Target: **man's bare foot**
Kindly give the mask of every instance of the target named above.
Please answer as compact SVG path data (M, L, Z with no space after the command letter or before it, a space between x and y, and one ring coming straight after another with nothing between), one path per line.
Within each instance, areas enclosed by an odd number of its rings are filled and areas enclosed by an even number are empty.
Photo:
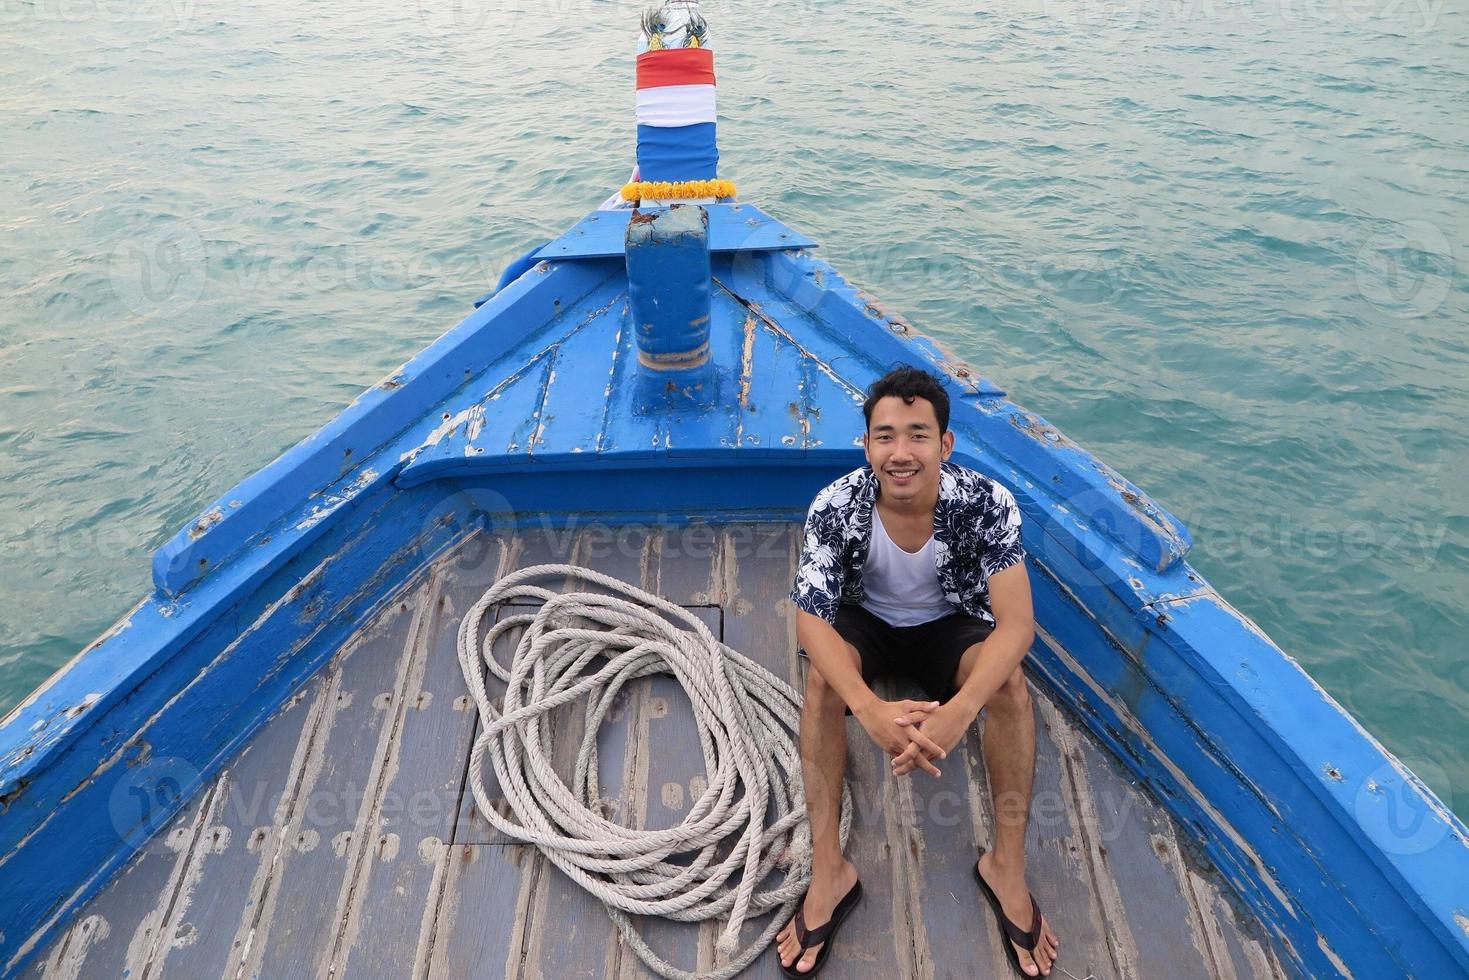
M1022 929L1029 929L1034 915L1028 888L1025 883L1023 866L1010 868L1002 867L996 863L992 851L987 851L980 856L977 866L981 875L1000 899L1006 917ZM1048 976L1056 957L1059 941L1051 929L1048 920L1042 915L1041 934L1033 954L1018 946L1014 947L1023 970L1030 976Z
M829 921L836 906L858 881L857 868L849 861L844 860L836 875L819 875L814 872L803 907L805 925L808 931L818 928ZM783 965L789 967L800 951L793 917L776 937L779 960ZM810 972L823 944L817 944L807 951L795 968L797 972Z

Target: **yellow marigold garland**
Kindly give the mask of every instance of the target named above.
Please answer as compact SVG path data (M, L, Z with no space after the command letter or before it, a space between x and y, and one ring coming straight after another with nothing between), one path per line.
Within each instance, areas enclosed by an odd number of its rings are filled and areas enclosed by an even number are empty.
M620 192L624 200L635 202L642 200L666 200L676 198L733 198L736 194L736 186L731 180L716 179L680 182L634 182L626 184Z

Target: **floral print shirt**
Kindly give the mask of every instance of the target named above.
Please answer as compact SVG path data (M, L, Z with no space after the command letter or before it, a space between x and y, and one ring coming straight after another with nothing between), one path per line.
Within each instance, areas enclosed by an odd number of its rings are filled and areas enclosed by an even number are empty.
M934 515L934 548L940 587L946 600L958 610L994 624L987 584L988 578L1023 559L1020 512L1011 493L1003 486L973 470L944 460L941 464L939 493ZM872 535L873 513L879 489L878 476L866 463L819 491L808 510L800 559L790 599L799 608L834 623L839 605L863 601L862 576Z

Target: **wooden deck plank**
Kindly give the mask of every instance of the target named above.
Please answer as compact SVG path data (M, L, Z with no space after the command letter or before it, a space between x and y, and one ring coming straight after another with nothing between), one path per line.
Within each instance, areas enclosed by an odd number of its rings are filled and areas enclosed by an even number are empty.
M608 975L620 958L618 934L603 905L569 878L546 857L536 853L534 880L521 942L525 976ZM646 584L648 535L630 539L601 524L578 528L572 545L575 562L635 584ZM609 816L620 812L623 820L635 801L622 795L620 758L628 741L627 731L635 722L636 690L625 689L619 696L622 707L605 720L598 738L599 795L608 802L617 800L617 810L609 806ZM555 727L557 739L552 765L570 785L578 750L586 731L585 700L562 707ZM610 591L594 583L578 582L570 587L599 593Z
M725 642L799 690L803 673L796 654L795 611L789 597L794 578L800 528L781 522L730 526L722 532L716 572L720 582L719 604L724 608Z
M446 980L459 980L466 977L516 977L522 960L521 943L526 936L530 897L543 864L532 844L477 845L452 844L442 854L438 870L443 880L439 904L431 910L432 924L420 931L419 963L412 976Z
M1046 696L1032 684L1030 688L1036 707L1036 764L1026 845L1027 876L1035 896L1061 942L1058 965L1079 976L1132 976L1119 963L1129 963L1130 938L1123 922L1121 934L1107 917L1091 862L1091 848L1078 799L1065 768L1050 714L1045 710ZM981 801L986 817L981 840L986 849L993 846L994 817L986 775ZM982 926L1000 940L993 914L986 906L981 913Z
M785 522L727 527L721 534L720 549L713 572L719 591L716 597L723 608L724 642L766 668L800 691L803 685L802 668L796 655L794 607L788 597L796 566L795 533ZM774 953L767 951L740 976L757 980L772 980L781 976ZM747 923L742 936L750 941L768 926L771 912ZM781 881L778 873L769 880L772 887Z
M460 550L437 561L432 593L425 582L362 629L175 821L87 906L27 971L38 976L116 975L131 964L132 976L316 976L338 948L338 975L440 977L472 975L646 977L649 972L619 937L603 908L534 849L492 834L460 786L476 716L459 673L455 647L460 616L504 570L550 561L583 562L691 606L734 647L803 688L788 593L799 548L799 523L734 528L671 527L647 536L621 528L550 528L522 518L519 527L479 534L475 553ZM1284 977L1270 942L1227 896L1222 882L1193 859L1166 812L1042 691L1037 691L1038 776L1027 848L1032 886L1063 941L1060 965L1078 976ZM863 875L866 899L843 930L825 977L1007 975L995 926L970 873L976 840L989 846L992 823L980 734L971 733L938 782L918 773L895 781L859 724L848 719L849 769L858 807L848 853ZM636 681L599 735L601 796L623 802L623 817L652 827L673 825L688 809L704 768L692 714L672 677ZM639 924L652 947L681 966L714 967L717 926L654 920ZM577 704L557 720L557 768L568 776L584 719ZM778 976L776 958L766 953L744 976ZM415 791L438 796L437 809L406 806ZM905 696L909 689L885 681L883 696Z
M221 882L252 882L272 864L276 851L285 844L277 828L285 825L293 800L292 776L298 772L326 710L326 699L335 695L329 670L313 679L267 722L259 734L217 779L221 804L210 826L210 834L196 841L195 848L206 860L200 882L195 883L181 933L160 959L162 977L192 978L219 974L237 956L245 940L244 933L253 917L253 889L245 887L220 887Z
M853 799L853 817L845 854L857 869L864 888L864 898L845 923L822 976L857 978L876 976L913 976L913 961L907 905L898 896L904 861L894 850L890 792L884 790L892 778L886 758L854 718L847 718L847 776ZM771 952L770 962L779 964Z
M876 780L876 797L867 797L868 802L880 802L893 881L892 890L880 899L891 905L895 936L890 968L907 976L929 978L934 975L933 961L924 913L927 896L923 892L924 864L919 829L915 825L913 789L909 777L894 777L890 771L889 760L859 725L849 736L857 742L853 747L869 764ZM916 689L912 683L883 677L873 684L873 691L884 700L896 700L912 696ZM931 780L931 776L923 774L922 779Z
M1173 829L1159 809L1122 778L1088 739L1079 738L1071 721L1048 699L1041 704L1041 717L1046 719L1066 762L1090 837L1094 838L1095 867L1110 925L1116 932L1118 920L1127 924L1133 940L1130 975L1183 977L1219 975L1220 967L1214 960L1178 856ZM1115 894L1117 907L1105 900Z
M538 928L525 948L527 961L543 976L561 976L603 971L612 976L645 974L645 968L624 945L600 903L548 862L538 879L533 916L534 922L578 922L578 944L548 941L561 930ZM637 546L608 546L604 528L583 528L577 539L578 560L587 565L635 584L683 606L707 595L714 533L692 535L676 533L682 529L656 529ZM649 677L630 685L626 714L604 726L599 738L599 769L619 784L602 794L624 803L623 820L632 822L649 812L649 741L633 735L647 726L657 702L665 715L668 702L678 694L675 680ZM662 920L633 920L651 947L675 962L691 965L697 958L698 932L686 925ZM580 703L558 732L558 771L570 776L575 753L586 727ZM624 746L622 780L608 766L619 753L611 745ZM705 538L710 542L706 552L697 552ZM655 703L653 687L664 683Z
M410 669L397 735L389 747L384 786L368 826L376 831L377 844L366 849L335 961L334 977L407 976L416 959L415 943L403 941L417 934L425 904L430 901L436 863L451 836L459 800L475 713L466 706L456 708L455 701L466 689L458 663L456 644L458 617L448 595L434 593L430 623L416 642L427 644L426 655Z
M480 725L477 708L469 694L465 693L466 710L471 713L471 734L466 747L466 755L462 762L464 769L463 784L454 826L451 830L450 842L456 844L508 844L512 839L493 827L480 811L472 789L469 770L471 763L468 752L479 735ZM502 816L508 815L508 805L488 751L481 761L480 775L485 791ZM495 642L492 654L503 663L508 663L523 633L523 628L516 626L500 635ZM497 710L502 708L506 684L491 674L486 677L486 693ZM532 608L506 605L487 614L483 629L487 629L503 615L509 615L517 608Z
M464 770L456 813L447 840L451 844L488 841L499 836L474 807L468 772L468 752L479 732L478 712L457 664L458 631L463 618L493 583L518 565L521 541L512 528L507 526L478 532L443 556L436 564L440 593L447 604L435 627L435 657L446 655L454 664L454 707L469 715L470 732L465 743ZM505 684L491 673L485 672L485 685L488 696L497 701L504 696ZM485 764L481 775L490 796L502 799L493 767ZM497 641L495 652L506 663L517 636ZM481 625L481 637L496 620L492 612Z
M413 978L513 975L519 967L529 899L543 863L534 846L516 843L493 828L480 814L467 784L467 758L459 759L466 773L450 844L440 850L418 931ZM495 558L467 566L454 554L440 564L441 590L456 612L439 620L436 629L435 646L449 650L457 671L457 637L460 619L496 579L510 570L557 558L553 552L538 547L523 555L524 538L513 533L502 533L478 546L482 552ZM455 688L470 719L471 737L466 741L465 754L478 733L478 714L460 674ZM522 631L515 628L497 640L494 653L505 664ZM487 792L507 810L492 766L486 760L482 775ZM502 699L505 685L491 674L485 683L488 695ZM508 606L489 611L482 629L487 629Z
M619 797L632 799L623 824L644 829L662 829L678 825L691 807L695 794L703 792L706 770L692 706L677 679L670 676L654 676L637 680L631 712L634 722L626 729L625 770L619 782ZM666 961L693 973L713 967L712 937L706 945L702 940L703 924L683 923L660 917L636 917L632 920L648 946ZM722 636L719 609L705 606L690 609L718 639Z
M214 793L213 785L190 801L155 838L149 840L102 892L83 908L70 927L52 944L47 954L37 958L30 971L46 977L115 976L129 975L141 977L148 971L160 947L167 945L172 936L165 936L169 916L189 868L193 842L203 830Z
M576 529L564 529L551 526L531 515L518 521L512 537L500 535L505 542L502 563L503 575L540 564L564 564L572 561L576 542ZM497 831L478 813L467 779L452 840L457 844L505 844L508 839ZM494 654L501 664L508 664L522 631L518 628L506 632L496 643ZM459 582L457 574L446 579L455 583L455 588L464 588L463 598L465 612L495 579L476 581L472 587ZM498 797L498 782L487 754L483 761L481 775L486 791ZM505 684L489 674L486 684L487 693L493 698L503 696ZM561 724L574 718L576 705L567 705L553 715ZM568 582L564 579L559 582L539 581L542 587L564 590ZM479 736L478 712L471 703L470 710L476 715L470 744ZM488 620L482 627L481 637L489 628ZM456 650L458 623L452 625L455 635Z
M500 535L504 574L538 564L576 562L637 584L641 581L646 534L640 537L598 525L580 530L549 527L532 519L525 522L513 538ZM453 842L471 844L498 844L508 842L476 810L471 793L466 789L461 801ZM466 612L496 577L481 575L471 583L461 581L457 572L447 577L444 588L458 590L458 600ZM557 724L573 726L566 731L582 732L582 706L569 704L556 714ZM497 643L495 652L501 663L508 664L521 632L518 628L507 632ZM498 782L487 757L481 775L487 789L494 795ZM610 771L622 771L617 758L599 760L603 783ZM492 676L487 678L487 692L493 697L503 696L504 683ZM624 723L615 707L608 722L613 725ZM607 591L592 583L581 583L581 587L591 591ZM606 740L620 751L622 740ZM458 622L443 626L457 633ZM478 735L477 716L474 735ZM618 697L625 702L628 695Z
M1284 977L1267 944L1251 934L1258 931L1258 925L1243 923L1222 890L1221 884L1212 880L1190 867L1186 873L1219 967L1216 976L1246 980L1279 980Z
M635 958L622 944L604 906L538 853L521 946L529 976L617 975L632 967ZM628 535L623 529L592 525L578 529L572 545L576 562L656 592L657 534ZM598 735L600 795L607 800L616 799L625 815L640 807L637 794L646 792L646 784L636 786L625 800L619 791L630 727L636 724L639 691L629 689L620 698L625 705L606 721ZM586 725L584 700L564 707L555 723L557 738L552 765L569 783ZM598 592L606 590L594 583L579 582L574 587ZM564 942L566 931L575 929L576 942ZM552 928L548 923L565 924Z
M921 923L926 945L915 949L926 951L927 961L918 965L925 975L954 978L1004 974L1008 967L994 928L983 928L988 908L976 885L972 869L977 857L976 819L985 817L973 784L977 774L983 779L983 763L977 725L973 725L956 752L937 764L942 774L938 780L919 770L897 779L894 790L899 812L906 816L905 839L911 895L910 918ZM899 697L922 698L922 692L914 685L903 687Z
M422 595L416 593L387 609L374 630L364 633L342 661L334 707L305 766L298 811L284 833L290 845L277 853L250 937L246 942L245 974L272 978L313 977L323 972L340 924L331 912L339 906L348 875L366 844L376 845L376 836L364 841L374 778L380 766L380 742L392 723L407 680L413 631L422 607Z
M647 565L657 576L657 594L682 606L716 606L696 611L718 639L723 639L723 612L720 606L724 589L722 527L695 521L687 525L662 527L652 538L658 556ZM641 710L651 715L653 738L671 740L667 743L654 740L653 745L677 744L677 751L653 753L654 761L667 757L676 776L681 765L686 798L696 776L702 783L705 769L691 707L675 678L655 677ZM712 969L716 962L715 944L724 925L711 919L697 925L656 919L643 925L643 934L653 950L663 951L664 959L678 964L697 963L700 970ZM647 792L649 814L658 810L664 784L655 767ZM677 706L681 714L674 718L661 705ZM678 822L672 819L665 826Z

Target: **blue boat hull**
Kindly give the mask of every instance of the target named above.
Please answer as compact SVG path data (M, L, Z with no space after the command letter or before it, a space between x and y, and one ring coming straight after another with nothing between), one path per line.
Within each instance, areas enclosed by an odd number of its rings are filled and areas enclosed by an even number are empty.
M747 204L710 207L712 262L711 371L683 384L638 370L621 239L625 216L601 211L537 252L538 262L317 432L211 504L154 556L154 592L7 717L0 733L0 972L14 975L362 624L399 595L404 582L474 529L533 520L546 527L799 521L818 487L860 464L861 391L896 362L931 368L951 391L957 461L992 475L1012 489L1023 511L1039 633L1029 666L1163 802L1277 940L1291 968L1307 975L1374 976L1469 972L1469 833L1432 793L1187 563L1187 528L1135 486L815 259L809 240Z

